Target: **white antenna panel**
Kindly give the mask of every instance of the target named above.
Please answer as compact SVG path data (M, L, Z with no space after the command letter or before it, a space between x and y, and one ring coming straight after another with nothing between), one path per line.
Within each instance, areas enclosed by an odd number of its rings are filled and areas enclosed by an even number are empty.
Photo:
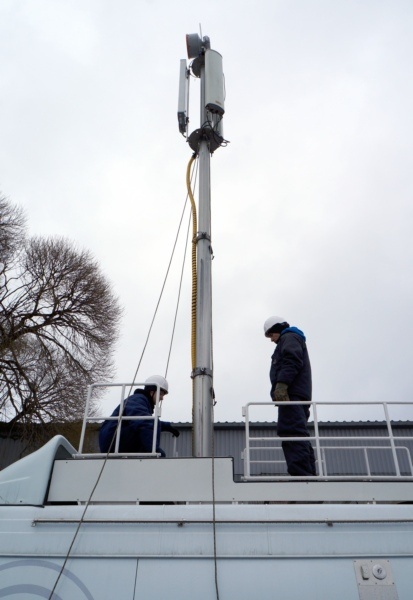
M185 59L181 59L180 62L179 96L178 99L178 119L179 130L184 136L187 128L188 118L188 96L189 86L187 65Z
M224 88L223 71L222 56L216 51L208 49L205 53L205 108L212 113L223 115L225 111L224 102Z

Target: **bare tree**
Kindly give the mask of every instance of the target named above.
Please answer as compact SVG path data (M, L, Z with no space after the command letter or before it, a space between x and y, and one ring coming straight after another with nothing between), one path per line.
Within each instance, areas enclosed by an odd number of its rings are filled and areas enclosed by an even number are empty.
M18 207L11 205L5 197L0 196L0 261L3 265L11 260L15 255L17 251L21 246L25 236L25 218L22 210Z
M78 250L68 240L53 238L26 238L22 213L14 208L3 198L0 202L0 226L7 221L8 229L3 229L0 238L0 249L5 248L4 257L0 259L4 263L0 293L0 420L26 425L77 420L83 413L86 388L93 381L109 381L113 374L112 354L117 335L121 310L108 282L100 271L97 263L88 252Z

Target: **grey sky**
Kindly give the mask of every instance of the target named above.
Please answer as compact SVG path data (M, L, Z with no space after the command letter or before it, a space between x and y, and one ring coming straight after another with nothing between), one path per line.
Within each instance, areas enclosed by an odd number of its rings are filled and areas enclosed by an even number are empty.
M285 0L188 2L160 0L3 0L0 5L0 190L26 210L31 234L65 236L90 249L111 281L126 310L116 356L117 381L129 381L135 372L162 284L186 195L185 170L192 152L178 132L176 117L179 59L186 57L185 34L201 31L223 56L227 95L224 133L231 143L212 158L214 318L216 421L239 420L244 402L269 400L268 369L273 346L263 337L262 323L271 314L280 314L306 333L313 369L315 401L411 401L412 361L413 250L411 236L413 217L412 189L413 89L411 66L413 46L413 4L408 0ZM162 415L172 420L191 420L190 297L190 262L188 258L175 343L168 374L171 390ZM181 246L141 370L141 378L165 370L183 250ZM380 418L382 413L330 410L328 418ZM198 126L197 82L192 82L191 130Z

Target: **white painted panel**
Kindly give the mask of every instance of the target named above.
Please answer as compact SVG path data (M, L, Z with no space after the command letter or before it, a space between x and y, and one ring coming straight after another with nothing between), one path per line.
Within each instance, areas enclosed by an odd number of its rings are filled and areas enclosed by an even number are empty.
M69 559L64 571L56 586L54 598L58 600L101 600L112 599L133 600L137 561L133 559L108 559L85 558L81 559ZM13 600L28 600L32 598L44 598L48 599L58 577L63 563L63 559L11 558L0 558L0 598L13 598Z
M213 462L207 458L161 459L144 459L128 458L108 459L101 474L103 459L87 459L57 460L54 465L47 502L84 502L88 500L98 478L99 482L93 494L92 501L99 502L211 502L213 497L212 482L212 465L214 469L215 498L217 502L248 501L333 501L344 500L367 501L381 501L385 500L410 501L413 497L413 481L386 482L376 481L299 481L234 483L231 458L216 458Z
M216 598L214 578L214 565L212 559L139 559L135 596L134 600L168 600L212 600ZM230 595L231 600L237 597Z

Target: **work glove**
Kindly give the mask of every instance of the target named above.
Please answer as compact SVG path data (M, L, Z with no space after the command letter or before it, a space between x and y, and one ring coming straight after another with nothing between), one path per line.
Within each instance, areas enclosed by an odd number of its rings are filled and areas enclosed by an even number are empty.
M174 437L179 437L180 435L180 431L177 429L171 426L170 431Z
M288 393L288 385L285 383L281 383L281 382L276 384L275 389L273 393L273 401L277 402L281 402L290 401L290 399Z

